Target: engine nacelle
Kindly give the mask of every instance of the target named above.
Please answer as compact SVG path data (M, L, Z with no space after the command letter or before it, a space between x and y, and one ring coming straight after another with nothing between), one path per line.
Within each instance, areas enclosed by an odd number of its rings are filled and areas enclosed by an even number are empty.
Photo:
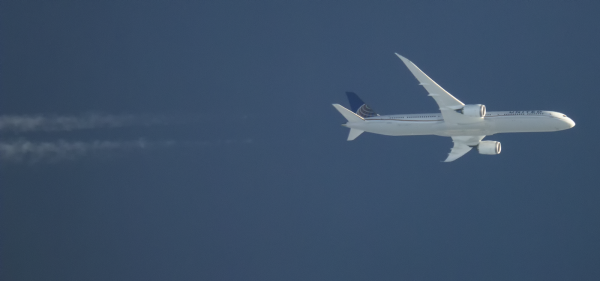
M500 154L501 150L501 143L497 141L481 141L477 147L480 154L491 155L495 155Z
M486 114L486 109L485 105L479 104L473 104L471 105L465 105L459 112L466 116L483 118Z

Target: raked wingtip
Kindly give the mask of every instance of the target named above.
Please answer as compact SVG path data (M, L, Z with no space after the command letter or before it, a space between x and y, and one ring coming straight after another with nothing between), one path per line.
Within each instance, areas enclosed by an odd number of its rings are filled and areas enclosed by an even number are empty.
M396 56L403 60L407 60L408 62L408 59L402 56L397 53L395 53Z

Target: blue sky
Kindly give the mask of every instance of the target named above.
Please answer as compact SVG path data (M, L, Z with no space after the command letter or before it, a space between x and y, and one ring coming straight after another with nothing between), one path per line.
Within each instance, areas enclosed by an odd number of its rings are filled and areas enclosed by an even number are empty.
M396 1L367 2L303 1L151 2L129 1L17 1L0 3L0 117L42 121L35 130L4 129L1 133L0 200L0 275L2 280L531 280L596 280L600 274L598 155L597 77L600 73L598 5L591 2L535 1L505 3ZM472 152L453 163L441 163L452 146L451 139L431 136L394 137L366 134L349 143L343 118L330 104L347 104L344 91L354 91L380 114L436 112L436 105L394 53L408 57L444 88L466 104L484 103L489 110L551 110L566 113L578 124L574 129L554 133L502 134L485 138L502 142L502 155L486 156Z

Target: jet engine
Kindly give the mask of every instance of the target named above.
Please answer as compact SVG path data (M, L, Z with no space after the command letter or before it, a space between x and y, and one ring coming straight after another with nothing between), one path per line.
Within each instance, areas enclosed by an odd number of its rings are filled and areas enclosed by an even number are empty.
M496 155L500 153L501 151L501 143L497 141L481 141L477 147L480 154L491 155Z
M479 104L474 104L470 105L465 105L459 112L466 116L483 118L484 117L486 113L486 109L485 105Z

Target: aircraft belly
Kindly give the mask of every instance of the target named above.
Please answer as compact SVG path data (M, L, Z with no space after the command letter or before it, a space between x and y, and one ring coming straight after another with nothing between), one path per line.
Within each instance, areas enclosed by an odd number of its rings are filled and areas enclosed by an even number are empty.
M490 135L494 133L486 122L475 122L477 123L457 124L445 124L445 130L439 136L471 136Z
M368 132L378 134L394 136L421 135L438 135L444 128L443 122L421 122L419 123L407 121L368 121L366 122L347 124L348 127L359 129Z

